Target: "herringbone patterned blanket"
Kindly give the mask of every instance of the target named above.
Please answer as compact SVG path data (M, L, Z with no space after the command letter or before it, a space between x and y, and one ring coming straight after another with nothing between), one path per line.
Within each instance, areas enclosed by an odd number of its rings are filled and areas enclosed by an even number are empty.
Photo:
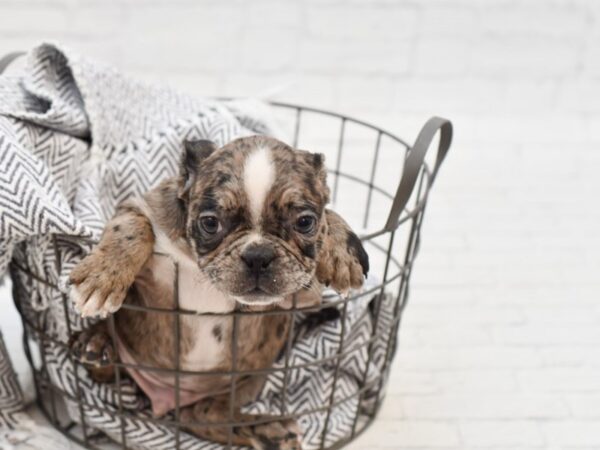
M90 325L80 318L64 300L64 283L70 270L90 248L89 239L96 239L118 203L129 197L141 195L164 179L177 173L182 141L186 138L209 139L220 145L242 135L273 133L268 107L258 102L246 101L220 102L190 97L164 87L149 85L130 79L112 68L84 58L52 45L42 45L30 51L27 69L16 77L0 76L0 275L10 267L15 295L27 320L58 340L65 343L69 332ZM328 423L327 444L348 436L355 418L373 405L376 388L355 396L363 383L375 379L382 368L385 344L374 340L374 359L367 365L367 342L374 335L371 298L349 304L345 324L338 316L317 325L303 314L297 317L295 342L287 364L300 365L344 353L336 383L334 358L329 365L290 370L286 394L289 414L317 410L332 401L336 404L327 422L325 411L311 413L299 420L304 432L304 446L308 449L320 446L324 426ZM44 353L51 383L69 395L84 400L82 410L73 402L67 402L67 410L74 422L86 421L88 431L97 429L118 440L121 434L121 419L111 413L118 411L118 397L112 385L94 383L82 369L78 373L82 389L77 390L74 367L64 347L46 340L38 343ZM129 447L149 449L172 449L174 430L150 420L147 401L131 380L125 380L122 407L132 412L124 421ZM7 354L0 345L0 421L6 426L19 426L13 413L21 406L21 396ZM279 412L284 388L283 373L270 375L258 400L246 408L252 413ZM182 433L181 449L203 449L220 447ZM384 296L377 327L389 328L391 302ZM49 286L23 273L11 261L25 267L60 288Z

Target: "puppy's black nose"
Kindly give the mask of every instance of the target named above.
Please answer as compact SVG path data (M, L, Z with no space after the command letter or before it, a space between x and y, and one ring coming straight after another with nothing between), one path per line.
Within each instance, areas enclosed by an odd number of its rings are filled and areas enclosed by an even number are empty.
M256 245L246 249L241 255L241 259L245 262L251 273L257 276L266 269L275 258L276 256L275 250L271 246L265 245Z

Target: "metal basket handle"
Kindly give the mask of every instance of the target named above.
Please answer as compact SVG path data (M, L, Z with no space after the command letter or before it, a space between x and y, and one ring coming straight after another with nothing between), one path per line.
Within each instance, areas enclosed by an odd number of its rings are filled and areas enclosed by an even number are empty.
M19 51L15 51L17 52L12 52L5 55L1 58L0 59L0 74L2 74L11 63L16 59L21 56L25 54L26 53Z
M414 144L409 151L406 158L401 179L396 192L388 218L385 225L384 230L391 232L397 228L400 215L404 209L413 191L425 159L426 154L435 135L440 131L440 137L435 165L431 174L430 185L434 182L437 172L443 161L448 151L451 144L453 131L452 123L448 120L440 117L431 117L422 128Z

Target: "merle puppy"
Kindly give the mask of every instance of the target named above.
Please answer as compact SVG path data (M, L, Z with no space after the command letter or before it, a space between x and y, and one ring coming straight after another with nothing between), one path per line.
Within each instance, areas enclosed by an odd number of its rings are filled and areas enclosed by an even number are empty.
M73 352L86 364L95 380L110 381L114 372L112 364L117 356L122 362L155 367L209 373L180 375L180 416L186 430L207 439L227 444L229 431L227 426L200 426L197 422L229 422L230 377L222 373L232 369L232 317L225 313L243 310L251 311L280 310L282 314L238 316L235 370L269 369L284 346L290 323L289 314L283 313L292 306L292 296L301 305L319 303L323 284L343 293L361 286L368 269L368 258L358 238L337 214L325 208L329 193L323 156L295 149L273 138L255 136L237 139L219 149L209 141L187 141L179 175L165 181L141 198L121 203L94 250L75 267L70 276L72 298L83 317L115 315L117 348L112 347L105 320L74 337ZM300 435L295 421L247 415L239 407L255 399L264 382L264 375L239 375L236 381L234 420L243 424L233 429L233 445L249 445L259 449L300 449ZM173 374L131 369L127 370L150 399L157 417L176 407ZM179 306L183 309L212 314L180 316L180 362L175 361L174 315L121 308L122 304L174 309L174 261L178 262Z

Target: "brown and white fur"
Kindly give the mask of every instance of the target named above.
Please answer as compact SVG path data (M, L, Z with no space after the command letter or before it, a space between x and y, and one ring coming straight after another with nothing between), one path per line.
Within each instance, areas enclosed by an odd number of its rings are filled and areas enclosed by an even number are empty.
M143 365L172 369L176 367L174 315L119 308L124 304L174 309L174 260L179 266L179 307L201 313L226 313L236 311L284 310L291 308L293 295L300 306L320 302L322 285L329 285L341 293L361 286L368 268L368 258L357 237L337 214L325 208L329 194L322 155L294 149L272 138L255 136L237 139L219 149L209 141L186 142L179 176L167 180L141 198L123 202L106 226L99 243L74 269L70 276L73 300L83 316L105 316L114 313L118 337ZM232 369L232 317L217 315L181 315L180 369L192 371L227 371ZM282 350L288 334L289 314L239 315L235 370L268 369ZM206 393L206 398L181 409L181 419L187 430L207 439L228 443L228 427L193 425L198 422L225 422L229 421L230 377L222 375L181 376L181 386ZM231 444L273 449L300 449L299 436L295 421L265 417L262 424L235 427ZM111 380L116 350L112 348L105 320L78 335L73 343L73 351L89 368L96 380ZM241 413L239 408L256 397L264 381L263 376L238 376L236 383L234 421L255 422L262 418Z

